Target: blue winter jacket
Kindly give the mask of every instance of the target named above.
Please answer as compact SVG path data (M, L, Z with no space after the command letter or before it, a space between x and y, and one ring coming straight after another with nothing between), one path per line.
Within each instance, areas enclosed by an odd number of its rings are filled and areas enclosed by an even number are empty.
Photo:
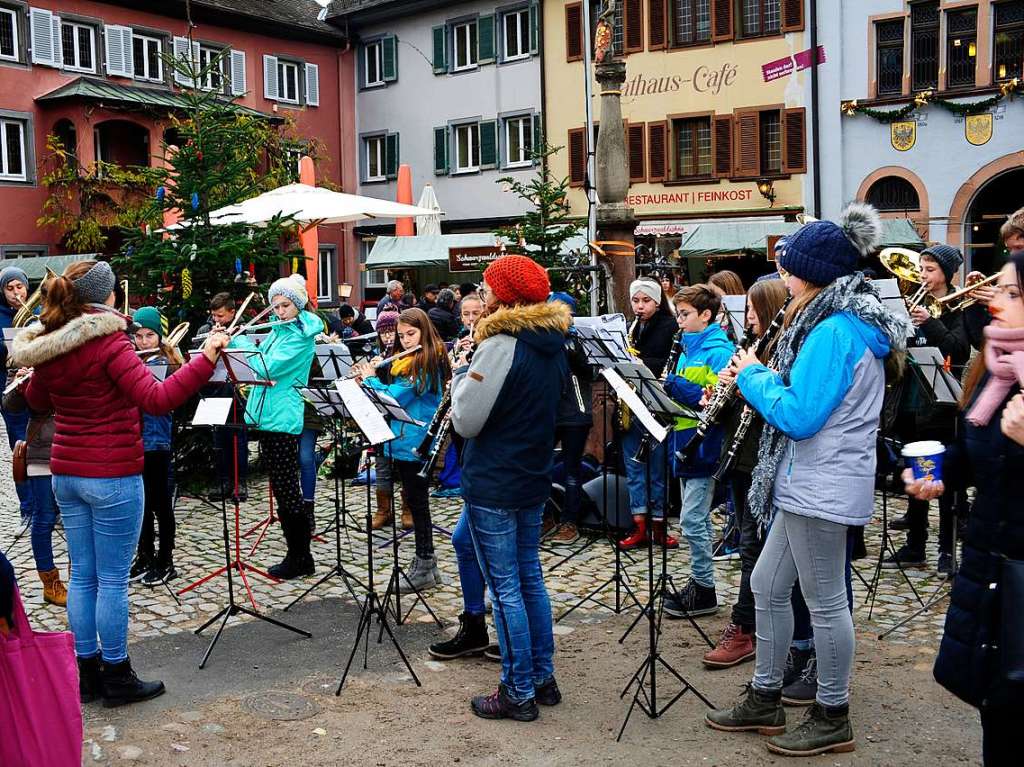
M165 415L155 416L142 412L142 438L144 451L171 450L171 445L173 415L169 413ZM147 366L153 366L168 365L168 360L163 355L157 355L146 362Z
M698 408L705 388L717 384L718 372L727 366L735 350L735 346L717 322L711 324L701 333L684 333L682 339L683 351L672 374L666 376L665 391L676 401L693 408ZM681 417L676 419L675 427L669 438L673 459L673 469L676 476L687 478L712 476L720 459L722 439L722 428L717 426L710 430L694 456L685 465L675 457L676 452L685 447L696 430L697 422L691 418Z
M364 385L369 388L386 392L396 400L410 416L418 421L423 422L423 426L406 423L391 423L392 430L397 429L396 439L386 443L384 450L386 455L396 460L405 461L417 461L421 460L413 451L422 441L426 433L426 426L434 415L440 403L442 392L440 385L428 388L421 394L417 392L413 382L408 376L399 376L390 384L382 383L377 377L371 377L364 380Z
M852 526L863 526L872 518L876 459L876 435L885 387L883 360L891 348L883 331L846 312L830 316L812 329L794 361L787 386L778 373L762 365L752 365L741 372L737 380L741 393L765 420L793 439L776 472L773 497L777 509Z

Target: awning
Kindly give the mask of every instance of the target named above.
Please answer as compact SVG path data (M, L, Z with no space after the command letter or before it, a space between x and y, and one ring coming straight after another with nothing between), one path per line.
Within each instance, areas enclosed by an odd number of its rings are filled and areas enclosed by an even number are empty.
M45 275L47 266L59 276L67 266L76 261L98 258L99 254L74 254L70 255L30 257L0 260L0 270L13 265L23 270L31 280L41 280Z
M183 110L190 107L188 99L181 94L170 90L117 84L98 79L86 77L80 77L46 94L36 97L36 102L55 102L63 100L81 99L93 101L101 101L143 108L156 108L170 110ZM267 119L273 121L283 121L280 117L249 108L233 102L221 101L222 105L242 114Z
M496 245L497 237L491 233L467 233L465 234L451 234L396 237L388 236L377 237L365 263L367 269L449 266L449 247L486 247Z

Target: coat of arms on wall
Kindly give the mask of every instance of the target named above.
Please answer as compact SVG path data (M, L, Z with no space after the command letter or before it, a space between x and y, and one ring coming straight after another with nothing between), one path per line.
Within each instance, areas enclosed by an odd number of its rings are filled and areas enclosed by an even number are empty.
M907 151L915 145L916 141L916 133L917 123L914 121L898 121L890 124L891 142L893 148L899 151Z
M993 117L992 113L981 113L983 114L967 115L965 119L965 138L971 145L980 146L985 144L991 139L993 131Z

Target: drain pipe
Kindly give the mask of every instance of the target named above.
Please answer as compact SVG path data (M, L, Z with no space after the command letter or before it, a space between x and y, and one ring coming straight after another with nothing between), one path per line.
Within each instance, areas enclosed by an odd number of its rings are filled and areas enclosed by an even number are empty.
M819 135L819 110L818 101L819 91L818 68L818 55L817 0L810 0L810 18L811 76L811 117L812 139L812 159L813 169L812 184L813 192L812 215L816 218L821 219L821 181Z

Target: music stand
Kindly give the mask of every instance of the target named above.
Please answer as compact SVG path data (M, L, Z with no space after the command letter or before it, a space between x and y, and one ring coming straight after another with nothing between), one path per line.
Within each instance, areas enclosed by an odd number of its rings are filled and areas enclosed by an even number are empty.
M740 295L728 295L722 296L722 307L725 312L728 319L728 334L733 341L744 338L746 323L746 305L747 301L745 293Z
M367 544L367 579L364 585L366 592L363 600L355 639L335 695L340 696L359 645L363 640L364 652L363 669L367 668L369 633L375 616L381 628L381 639L385 631L418 688L422 685L397 639L388 620L388 614L375 589L372 528L372 505L370 501L370 489L367 481L366 489L367 499L365 517L365 528ZM355 423L363 437L367 447L381 445L396 438L385 419L367 395L367 390L363 389L355 379L345 379L336 382L344 407ZM370 472L367 464L367 477Z

